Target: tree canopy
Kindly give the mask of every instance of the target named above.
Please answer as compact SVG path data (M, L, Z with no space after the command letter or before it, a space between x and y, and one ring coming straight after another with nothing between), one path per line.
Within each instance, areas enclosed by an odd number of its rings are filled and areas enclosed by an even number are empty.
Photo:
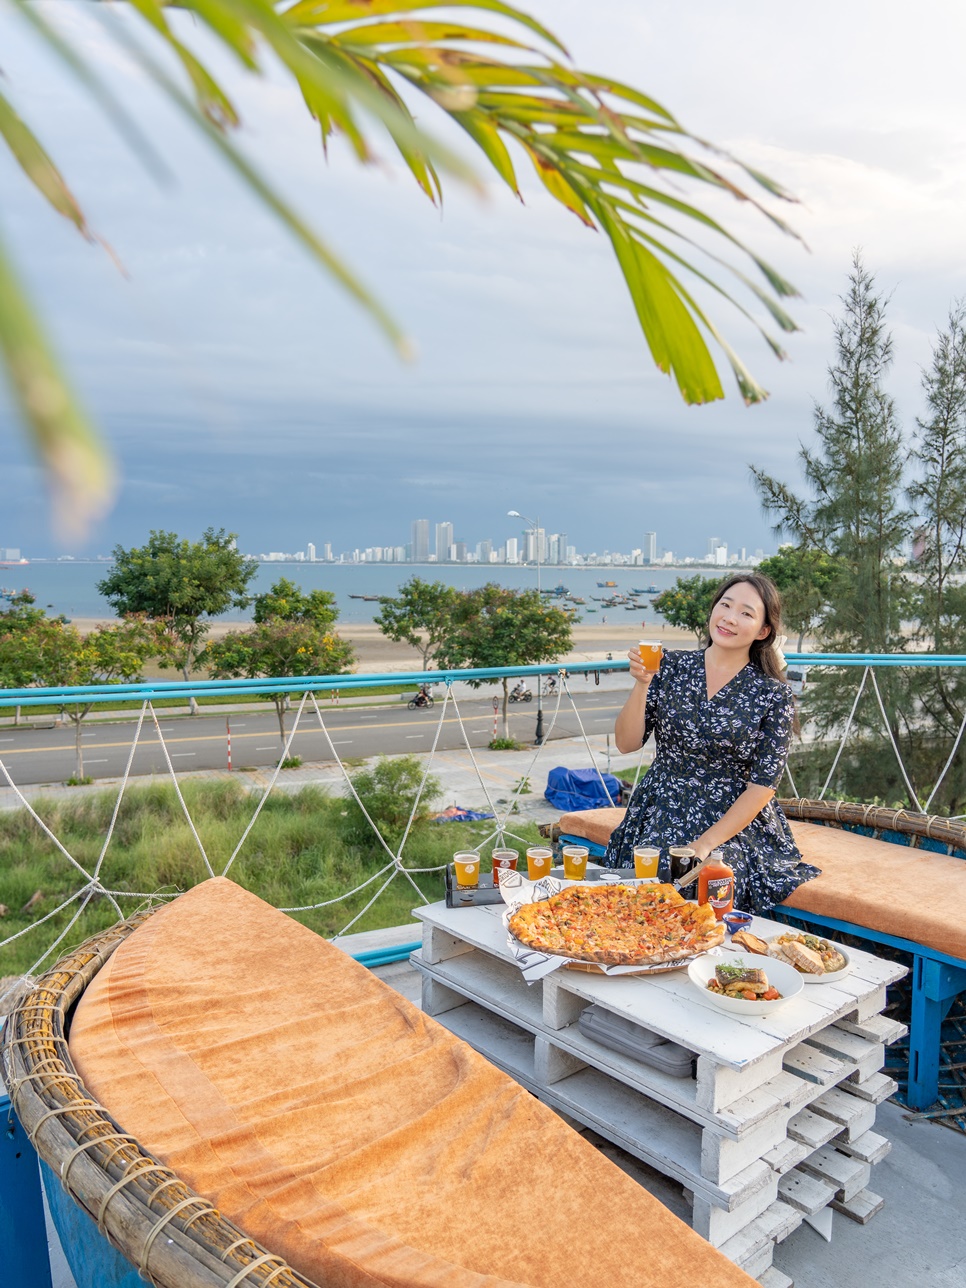
M187 682L210 629L210 619L235 608L242 609L249 604L247 588L258 567L257 562L240 554L235 547L236 534L208 528L196 543L170 532L152 530L145 546L126 549L117 545L113 552L114 566L110 574L98 583L98 590L121 616L139 614L159 625L159 664L178 668Z
M447 21L434 18L441 0L253 1L241 9L231 0L184 0L179 10L140 3L122 15L109 14L100 43L114 41L320 265L334 275L400 349L407 347L401 329L388 311L233 142L240 116L223 82L223 64L204 64L192 22L250 77L280 67L319 126L323 148L339 133L361 162L374 162L387 138L432 203L442 200L442 172L479 187L471 167L424 124L436 111L461 128L480 159L519 197L519 161L531 166L554 201L610 241L653 361L674 379L685 402L701 403L724 396L712 345L718 348L748 403L766 395L692 291L709 286L758 329L775 355L785 356L776 334L796 329L782 302L796 292L788 281L702 207L722 195L757 208L774 227L791 231L764 199L789 197L777 184L692 134L675 115L646 92L574 66L555 34L524 12L499 0L446 0ZM12 258L0 242L0 348L15 401L67 509L81 522L109 505L113 485L108 457L60 365ZM85 214L47 149L16 109L7 84L0 96L0 134L39 195L88 239L96 240ZM94 95L137 149L153 159L155 146L111 90L83 39L62 36L43 7L15 0L15 10L60 61ZM173 58L174 74L156 55L162 51Z
M840 570L832 557L823 551L784 543L775 555L761 561L756 570L773 580L782 595L783 624L798 635L797 648L801 652L805 636L820 619L826 606L829 593Z
M204 660L214 678L278 678L342 674L354 662L354 651L350 643L341 638L332 628L338 616L334 593L318 590L304 594L291 582L283 578L255 600L256 623L251 629L230 632L221 639L211 642L205 651ZM286 739L285 715L288 693L270 693L276 710L283 748Z
M405 641L420 652L424 670L428 669L429 662L451 628L450 619L458 600L458 592L440 581L428 582L418 577L412 577L400 587L398 596L381 598L380 610L373 620L386 637L397 642Z
M652 605L665 619L668 623L694 632L699 642L703 641L707 632L712 600L722 578L695 575L690 577L677 577L674 586L662 592L652 600Z
M518 591L487 582L483 587L459 594L455 603L449 631L436 649L435 657L440 666L478 668L536 665L558 659L572 647L572 624L569 616L560 609L548 605L536 590ZM509 737L508 716L508 678L502 677L504 735Z

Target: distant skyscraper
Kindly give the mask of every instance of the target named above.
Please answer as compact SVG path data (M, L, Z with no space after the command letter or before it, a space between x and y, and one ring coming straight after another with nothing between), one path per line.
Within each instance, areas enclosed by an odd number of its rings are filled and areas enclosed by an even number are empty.
M506 543L505 552L506 564L515 564L519 562L519 557L518 540L515 538L508 538Z
M488 540L484 540L477 544L476 554L480 563L489 563L491 558L492 548L492 541Z
M307 543L306 552L306 557L308 561L315 562L316 560L316 547L312 542Z
M416 563L424 563L429 561L429 519L418 519L412 523L412 561Z
M442 522L435 525L435 555L438 562L447 560L449 547L454 543L454 530L452 522Z
M716 562L716 552L720 544L720 538L715 536L708 539L708 551L707 555L708 561L713 563Z
M650 531L644 533L644 544L643 551L645 563L653 565L657 560L657 536L656 532Z
M717 566L726 566L728 561L728 546L724 543L719 543L716 548L714 561Z
M331 543L326 542L323 547L323 557L326 562L332 562L333 560L332 548Z

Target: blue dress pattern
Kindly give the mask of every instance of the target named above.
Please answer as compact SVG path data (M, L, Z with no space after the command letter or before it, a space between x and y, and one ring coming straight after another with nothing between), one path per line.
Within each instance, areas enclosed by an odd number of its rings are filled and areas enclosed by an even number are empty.
M659 875L666 881L670 875L669 846L689 844L723 816L749 783L776 789L785 768L794 719L794 699L787 685L767 676L750 662L712 698L708 699L704 652L696 651L665 652L659 671L648 686L642 746L653 732L656 745L653 763L632 794L624 819L612 835L603 862L610 867L633 867L633 847L650 845L661 849ZM735 873L735 908L762 914L780 903L800 884L820 874L820 869L803 862L780 806L773 799L742 832L721 848Z

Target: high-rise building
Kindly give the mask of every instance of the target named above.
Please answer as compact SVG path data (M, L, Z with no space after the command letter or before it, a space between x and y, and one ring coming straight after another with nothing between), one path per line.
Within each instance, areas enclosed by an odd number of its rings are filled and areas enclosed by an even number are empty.
M508 538L506 543L505 552L505 559L507 564L517 564L519 561L519 555L518 540L515 538Z
M545 530L541 528L530 528L523 534L524 548L524 563L547 563L547 543Z
M716 536L708 538L708 550L707 555L708 561L712 563L716 562L716 553L717 549L720 544L720 538Z
M462 563L466 563L467 551L466 543L463 541L457 541L453 547L454 557L455 562Z
M647 564L652 565L657 562L657 534L653 531L649 531L644 533L644 545L643 549L644 559Z
M442 522L435 525L435 553L437 562L442 562L448 558L448 551L454 540L454 530L452 522Z
M333 562L332 544L327 542L323 547L323 557L326 562Z
M316 547L313 543L309 542L306 547L306 559L311 562L316 562Z
M728 561L728 548L726 543L719 543L714 553L714 561L717 566L726 566Z
M412 563L427 563L429 558L429 519L418 519L412 523Z
M479 542L476 548L476 557L480 563L489 563L491 560L492 548L492 540L484 540Z

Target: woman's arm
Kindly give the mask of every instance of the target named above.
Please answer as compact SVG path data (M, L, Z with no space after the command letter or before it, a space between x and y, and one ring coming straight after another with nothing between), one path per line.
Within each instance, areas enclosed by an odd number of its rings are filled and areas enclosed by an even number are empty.
M749 825L773 798L775 794L774 789L754 784L748 784L745 789L721 818L690 844L700 860L704 861L713 850L719 848Z
M615 743L619 753L626 754L641 749L645 725L647 692L655 672L646 671L642 665L639 648L628 651L631 675L635 682L633 688L615 722Z

